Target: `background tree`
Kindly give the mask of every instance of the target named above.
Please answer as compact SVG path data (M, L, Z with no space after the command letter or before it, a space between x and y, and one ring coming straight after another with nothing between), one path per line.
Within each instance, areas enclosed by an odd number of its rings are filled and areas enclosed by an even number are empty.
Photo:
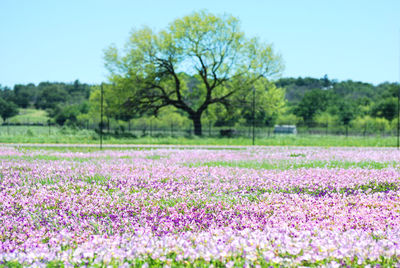
M362 132L363 134L364 135L374 133L372 134L380 133L383 135L385 131L390 129L390 124L388 120L384 118L373 118L367 115L366 116L360 117L360 116L352 120L350 124L352 125L352 127Z
M64 125L64 123L67 123L67 125L72 126L77 126L78 121L78 117L80 114L84 114L88 113L89 109L89 106L87 102L84 102L84 103L65 106L58 109L56 114L53 116L55 121L58 125Z
M333 115L330 113L326 111L321 113L316 114L313 120L321 126L324 126L326 130L326 134L328 134L328 130L330 126L331 127L335 126L339 124L339 119L337 115Z
M352 104L351 101L342 101L344 102L340 102L338 106L338 114L340 122L345 126L345 133L347 137L348 135L348 127L351 121L352 120L357 117L357 114L355 108Z
M18 108L16 104L12 102L8 102L1 98L0 99L0 115L2 118L4 122L6 122L8 118L18 114Z
M299 117L291 113L286 113L279 115L276 121L276 124L281 125L296 125L302 122L302 118Z
M398 106L397 102L398 102L397 98L393 97L388 97L390 98L386 98L379 101L373 105L371 111L371 115L374 117L383 117L390 121L394 119L397 115L398 111L397 112L398 107L396 106Z
M127 113L126 109L122 109L124 96L123 93L125 92L117 93L115 90L115 86L108 84L103 84L103 121L106 125L102 127L106 126L109 131L110 125L110 119L123 120L127 121L133 118L134 114ZM90 105L88 113L89 113L91 119L97 122L100 122L101 96L101 85L93 87L90 95L89 102Z
M51 83L39 83L40 91L37 101L35 105L37 108L44 109L55 109L58 104L65 103L67 99L68 95L65 89L61 86L57 84Z
M273 125L278 117L283 111L286 102L285 97L285 93L284 89L275 87L275 85L264 78L262 78L257 81L253 85L255 92L255 109L254 118L256 126L269 126ZM245 118L246 125L252 125L253 121L253 113L252 104L253 94L253 90L244 90L246 91L239 95L237 107L241 107L239 109L241 116Z
M2 87L1 83L0 86L0 98L7 102L14 102L15 104L15 91L10 89L11 88L6 87Z
M15 85L14 88L14 97L13 101L17 106L22 108L26 108L30 105L32 100L35 93L35 85L31 83L27 85Z
M302 117L307 126L312 126L314 117L318 114L325 111L328 107L332 98L331 93L325 90L319 89L314 89L310 91L307 91L302 99L298 104L294 110L295 115Z
M147 27L133 31L127 44L125 52L121 55L115 47L110 47L105 54L106 67L110 72L110 79L116 86L116 90L123 91L122 96L127 98L123 105L132 113L144 114L150 112L156 115L162 107L173 106L186 112L189 118L193 121L195 135L202 135L201 117L211 104L220 103L227 107L239 91L263 77L269 77L280 72L282 68L280 57L273 52L271 45L260 42L257 38L247 39L240 29L239 20L231 15L218 16L204 11L200 11L176 20L170 24L168 28L156 34Z
M306 92L316 89L330 90L335 83L338 83L334 80L329 80L326 74L324 77L319 79L315 78L308 77L302 78L303 77L293 78L282 78L278 79L275 83L277 87L281 87L285 88L286 92L286 98L289 104L297 105L301 101L304 96Z

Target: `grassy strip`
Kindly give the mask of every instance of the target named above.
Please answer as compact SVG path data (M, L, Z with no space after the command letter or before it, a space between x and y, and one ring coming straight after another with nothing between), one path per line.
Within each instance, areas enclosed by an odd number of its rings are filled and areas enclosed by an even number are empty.
M67 157L63 157L47 155L43 155L27 156L23 155L25 156L0 156L0 159L9 160L15 160L34 161L42 160L47 161L65 161L84 162L90 161L94 158L84 157L73 157L69 158Z
M315 189L309 189L305 187L296 187L284 189L271 189L253 188L249 187L239 192L229 192L222 195L217 195L211 194L210 200L223 201L225 205L232 204L236 204L238 200L235 196L245 197L249 202L258 202L262 201L262 195L266 193L274 193L297 194L304 194L316 197L320 197L329 196L330 194L353 195L362 193L367 194L382 193L399 190L399 185L395 183L379 183L372 182L362 185L357 185L353 187L346 187L338 189L331 187L327 187ZM179 198L177 199L160 199L155 205L156 205L163 209L174 206L184 201L190 207L204 208L207 204L203 201L191 200L183 200Z
M50 119L45 110L31 109L19 109L19 114L8 119L9 124L10 123L31 123L29 124L36 123L47 123L49 119Z
M279 263L267 261L260 257L253 261L248 261L241 257L231 257L226 260L213 260L207 261L203 259L198 259L194 261L185 260L177 261L175 255L176 254L169 254L166 258L166 260L155 259L148 257L141 259L139 258L131 260L119 260L113 258L110 262L106 263L102 261L96 264L92 258L87 258L87 260L79 263L73 263L74 267L81 267L85 266L98 267L118 267L123 266L124 263L129 264L130 267L141 267L145 266L150 267L161 267L165 266L172 267L226 267L229 262L232 267L245 267L249 265L252 267L258 265L262 267L281 267L285 265L285 263ZM318 267L325 266L330 264L333 262L342 267L364 267L368 265L372 266L395 267L399 264L399 258L395 256L388 258L382 256L377 260L366 259L359 262L357 256L340 259L330 258L314 262L308 261L303 261L295 266ZM11 267L15 268L24 267L28 264L22 264L16 261L0 261L0 267ZM49 262L38 262L46 264L46 267L64 267L64 262L56 260ZM280 254L282 258L286 258L290 259L296 257L289 254ZM286 265L293 266L289 263L286 263Z
M353 187L346 187L338 189L329 186L323 188L311 189L304 187L295 187L287 189L256 189L250 188L246 189L248 197L252 199L265 193L276 193L301 194L306 194L319 197L335 193L346 195L361 193L371 194L375 193L384 192L395 191L399 190L398 184L386 182L382 183L370 182L367 184L356 185Z
M254 169L277 170L284 170L306 168L336 168L349 169L353 168L374 169L381 169L393 167L398 167L398 163L394 161L392 162L386 162L364 161L359 162L347 161L314 161L294 163L288 160L274 163L269 162L241 161L234 162L228 161L217 161L203 162L189 163L185 165L192 167L200 167L204 166L211 167L228 167L245 168Z
M80 157L65 157L49 155L35 155L31 156L25 155L20 156L18 155L1 155L0 159L7 160L13 160L36 161L40 160L49 161L70 161L79 162L81 163L90 161L94 159L99 160L125 159L133 159L133 157L128 155L126 156L115 157L107 156L102 156ZM149 155L142 158L144 159L155 160L159 160L164 158L168 158L167 156L155 155ZM93 152L95 151L94 149Z
M324 147L337 146L378 147L395 147L397 143L396 137L371 137L351 136L347 137L343 136L300 135L273 135L273 136L262 138L256 138L256 145L271 146L320 146ZM46 143L63 144L99 144L99 135L91 131L85 131L65 132L52 130L49 135L45 128L37 133L33 131L27 131L29 135L25 133L12 133L8 135L6 130L0 131L0 143L33 143L42 144ZM188 137L152 137L128 138L124 137L104 136L104 144L139 144L172 145L215 145L219 146L234 145L239 145L252 146L252 139L243 137L230 138L208 137L198 137L194 136Z

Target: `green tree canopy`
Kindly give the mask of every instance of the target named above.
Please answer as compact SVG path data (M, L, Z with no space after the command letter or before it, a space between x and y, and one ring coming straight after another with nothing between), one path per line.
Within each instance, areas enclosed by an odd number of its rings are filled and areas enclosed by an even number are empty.
M302 117L305 123L309 126L312 124L314 116L322 112L326 111L327 108L332 100L333 96L332 96L331 92L325 90L319 89L315 89L305 92L304 96L300 102L296 107L294 111L295 115Z
M280 56L274 53L271 45L262 42L256 38L247 39L240 29L239 19L229 15L217 16L203 10L173 21L166 29L156 33L147 27L132 32L123 52L119 52L115 45L108 48L105 53L106 66L110 73L109 80L115 84L115 94L124 98L124 107L132 113L136 112L140 114L150 113L157 114L160 109L167 106L173 106L178 109L185 111L194 124L194 131L196 135L202 135L201 117L211 104L223 103L227 107L241 90L252 88L248 86L263 77L270 77L281 72L282 66Z
M397 115L398 111L396 110L398 109L397 104L398 100L394 97L390 97L381 100L373 105L371 113L372 116L377 117L383 117L390 121L394 119Z
M12 102L8 102L1 98L0 99L0 115L4 121L13 116L18 114L18 109L17 105Z

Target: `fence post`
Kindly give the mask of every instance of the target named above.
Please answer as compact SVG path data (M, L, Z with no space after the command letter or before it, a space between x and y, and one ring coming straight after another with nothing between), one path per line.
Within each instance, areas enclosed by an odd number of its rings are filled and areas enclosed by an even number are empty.
M253 92L252 109L252 120L253 118L252 123L252 144L254 147L255 143L255 87L253 87Z
M102 149L102 145L103 133L103 82L101 85L101 110L100 127L100 150Z

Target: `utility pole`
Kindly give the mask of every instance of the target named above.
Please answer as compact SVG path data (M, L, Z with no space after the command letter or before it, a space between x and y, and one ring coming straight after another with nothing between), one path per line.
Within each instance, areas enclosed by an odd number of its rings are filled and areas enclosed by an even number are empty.
M398 98L398 103L397 120L398 118L397 127L397 148L399 151L400 147L400 113L400 29L399 32L399 52L398 50L399 56L399 83Z
M253 118L252 123L252 144L254 147L255 143L255 87L253 87L253 92L252 109L252 120Z
M398 94L397 98L398 97L397 114L397 120L398 118L397 127L397 149L399 149L400 147L400 137L399 139L400 133L400 82L399 84L399 89Z
M101 85L101 110L100 127L100 150L102 150L103 136L103 93L104 95L103 90L103 82Z

